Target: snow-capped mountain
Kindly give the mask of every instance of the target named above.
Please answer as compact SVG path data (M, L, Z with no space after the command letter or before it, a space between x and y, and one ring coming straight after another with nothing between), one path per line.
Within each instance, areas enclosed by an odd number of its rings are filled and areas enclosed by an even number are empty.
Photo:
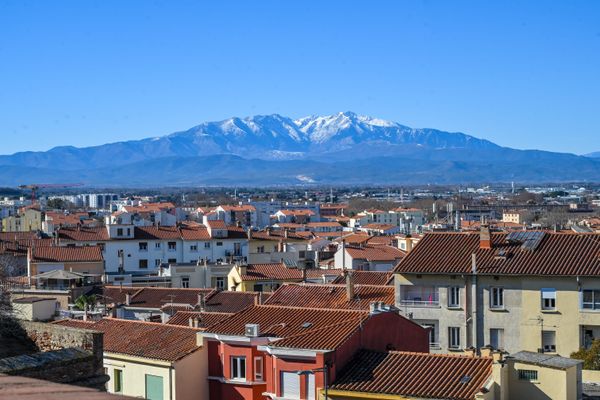
M600 160L575 155L532 150L524 151L501 147L489 141L460 133L453 133L432 129L415 129L394 122L346 112L325 116L310 116L294 120L277 114L239 118L235 117L220 121L203 123L185 131L141 140L120 142L83 148L69 146L57 147L45 152L25 152L0 156L0 185L10 185L32 181L50 182L73 179L105 184L125 185L132 184L146 185L219 183L226 184L243 183L247 184L316 183L332 182L339 183L394 183L398 180L414 183L434 182L438 183L525 180L600 180Z

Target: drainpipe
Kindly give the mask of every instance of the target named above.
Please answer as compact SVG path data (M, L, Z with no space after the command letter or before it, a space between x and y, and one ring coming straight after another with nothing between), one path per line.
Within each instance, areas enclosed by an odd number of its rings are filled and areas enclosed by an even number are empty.
M174 396L173 395L173 369L174 371L173 363L169 368L169 395L170 395L169 399L172 400L173 400Z
M477 264L476 255L474 252L472 255L472 266L471 299L471 305L472 309L471 312L472 334L472 346L478 349L480 348L478 341L478 327L477 320L478 316L477 301L478 286L477 281Z

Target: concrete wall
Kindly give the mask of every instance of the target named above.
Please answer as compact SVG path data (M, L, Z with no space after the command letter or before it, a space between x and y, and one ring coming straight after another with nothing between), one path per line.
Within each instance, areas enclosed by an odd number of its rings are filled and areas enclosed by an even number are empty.
M573 367L567 370L548 368L526 363L512 362L508 375L509 383L509 397L512 399L554 399L577 400L576 373L577 368ZM521 369L538 371L538 380L533 382L518 379L518 371Z
M145 381L146 374L162 377L163 383L163 400L174 400L174 370L169 362L165 362L137 357L132 357L120 354L108 353L104 353L104 365L110 378L106 386L109 393L117 393L128 396L146 398ZM122 392L115 392L114 381L115 369L122 370Z
M209 399L208 374L208 352L206 346L203 347L175 363L175 395L177 400L188 400Z
M19 319L30 321L47 321L53 319L57 309L57 299L49 298L45 300L25 303L12 302L13 314Z

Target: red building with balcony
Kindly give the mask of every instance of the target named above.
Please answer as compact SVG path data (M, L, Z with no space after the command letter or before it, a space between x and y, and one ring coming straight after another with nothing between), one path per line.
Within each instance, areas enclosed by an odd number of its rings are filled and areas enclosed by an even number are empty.
M261 305L253 306L209 328L203 334L208 350L210 399L270 399L279 398L308 400L317 398L318 390L333 382L340 371L357 352L362 349L377 351L401 350L425 353L429 351L427 331L417 324L405 318L381 303L374 303L370 311L335 309L324 309Z

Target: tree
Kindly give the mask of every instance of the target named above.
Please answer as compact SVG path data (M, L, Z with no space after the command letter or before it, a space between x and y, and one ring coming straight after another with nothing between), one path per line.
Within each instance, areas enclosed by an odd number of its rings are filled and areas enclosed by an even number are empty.
M93 310L96 304L96 296L94 295L82 295L77 298L75 302L75 306L80 310L85 311L89 310Z
M582 348L578 351L571 354L571 358L583 360L583 368L591 370L600 370L600 340L593 340L592 344L589 349Z

